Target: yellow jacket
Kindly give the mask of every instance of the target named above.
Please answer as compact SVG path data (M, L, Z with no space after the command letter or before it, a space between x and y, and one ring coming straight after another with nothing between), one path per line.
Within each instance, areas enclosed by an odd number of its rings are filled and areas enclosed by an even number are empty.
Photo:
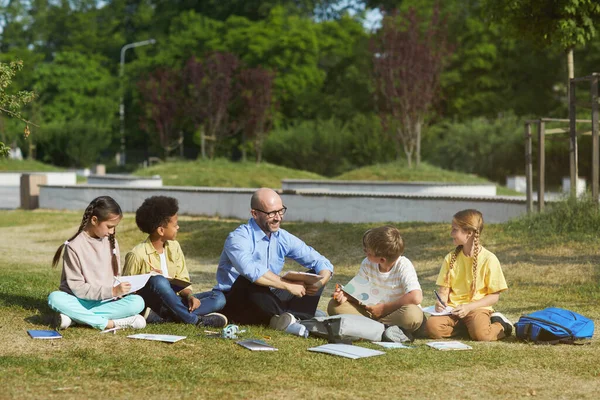
M150 273L152 268L159 270L161 269L160 262L160 256L148 237L145 241L135 246L131 251L126 254L122 275L137 275ZM174 240L165 242L164 249L169 277L179 279L187 282L191 282L182 250L178 242ZM186 289L194 290L189 285Z

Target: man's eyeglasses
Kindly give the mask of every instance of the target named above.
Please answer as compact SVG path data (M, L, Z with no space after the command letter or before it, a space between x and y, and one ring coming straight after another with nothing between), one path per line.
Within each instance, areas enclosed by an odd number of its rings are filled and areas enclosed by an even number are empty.
M276 214L279 214L279 216L283 216L286 212L287 211L287 207L283 206L283 208L279 210L268 212L258 209L253 209L256 211L260 212L264 214L269 218L271 218L275 217Z

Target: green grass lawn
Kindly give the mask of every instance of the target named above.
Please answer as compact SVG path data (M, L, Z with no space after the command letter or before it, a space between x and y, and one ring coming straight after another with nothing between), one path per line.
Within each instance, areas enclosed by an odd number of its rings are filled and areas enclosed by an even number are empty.
M226 339L211 339L195 327L177 324L151 325L141 332L186 335L187 339L174 344L126 339L131 330L102 335L90 328L76 327L63 331L63 339L51 341L29 339L27 329L48 329L51 315L46 303L47 294L58 287L61 270L49 268L55 250L78 226L81 215L74 212L0 211L0 248L3 258L0 268L0 388L0 398L224 398L420 398L474 399L531 397L546 398L597 398L600 387L600 346L597 339L584 346L538 346L510 340L492 343L467 342L474 350L459 352L444 352L428 348L424 339L416 340L414 350L385 350L385 356L354 360L309 352L307 348L326 343L319 339L304 339L261 327L248 327L243 337L271 337L267 341L280 350L276 352L251 352ZM500 258L510 289L501 298L497 308L513 320L525 313L551 306L567 307L600 322L600 255L595 237L571 235L531 235L510 224L487 225L481 241ZM207 290L213 285L216 265L226 234L245 221L212 219L182 216L178 238L186 255L195 290ZM346 283L356 272L363 257L361 241L363 232L375 224L290 223L283 226L328 257L337 268L332 282ZM434 284L443 256L452 249L448 224L398 223L406 242L406 255L415 264L425 296L423 305L434 304ZM123 257L125 252L145 236L136 229L132 214L127 214L117 230ZM318 307L324 310L334 285L329 284ZM357 342L360 346L379 348L371 343ZM285 269L298 268L292 262Z

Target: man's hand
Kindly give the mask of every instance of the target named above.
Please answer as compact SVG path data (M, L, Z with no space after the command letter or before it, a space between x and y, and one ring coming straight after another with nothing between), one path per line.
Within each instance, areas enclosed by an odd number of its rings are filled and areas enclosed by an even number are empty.
M286 282L286 290L292 294L297 297L302 297L307 294L306 293L306 289L303 283L299 283L289 282L289 280L287 284Z
M313 296L311 295L316 295L321 288L327 283L327 278L322 278L322 279L318 281L313 284L306 287L306 295Z
M375 305L369 305L365 306L365 308L371 315L373 319L378 319L385 315L385 303L379 303Z

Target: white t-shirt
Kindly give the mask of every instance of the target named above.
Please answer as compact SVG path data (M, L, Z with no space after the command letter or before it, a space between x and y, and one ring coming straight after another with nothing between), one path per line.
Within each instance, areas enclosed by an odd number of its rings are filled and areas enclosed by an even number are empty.
M169 273L168 272L166 256L164 250L163 253L159 254L161 270L164 277L169 277Z
M393 301L406 294L414 290L421 290L416 271L410 260L404 256L400 256L390 271L383 273L379 271L379 265L376 263L371 263L366 257L363 261L357 275L369 281L369 286L378 288L380 293L380 297L385 303Z

